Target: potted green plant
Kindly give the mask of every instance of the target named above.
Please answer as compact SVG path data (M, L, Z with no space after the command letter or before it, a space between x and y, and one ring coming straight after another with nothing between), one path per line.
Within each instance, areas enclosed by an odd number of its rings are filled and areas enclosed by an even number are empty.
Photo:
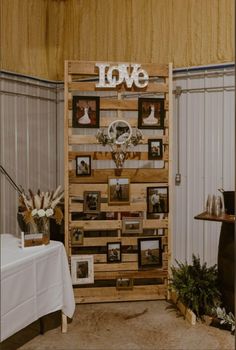
M172 276L169 283L170 289L175 291L177 295L177 300L180 300L185 306L191 310L196 314L197 318L200 318L204 315L211 315L214 308L220 305L220 299L221 295L218 286L218 278L217 267L216 265L209 267L204 262L201 266L200 258L192 254L192 265L176 261L177 265L171 267Z

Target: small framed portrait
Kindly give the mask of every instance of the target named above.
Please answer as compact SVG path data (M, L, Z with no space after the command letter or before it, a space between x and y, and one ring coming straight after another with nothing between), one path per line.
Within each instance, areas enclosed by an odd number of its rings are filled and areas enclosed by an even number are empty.
M123 217L122 220L122 233L125 234L127 233L140 234L143 232L143 227L142 222L143 224L143 219L140 217Z
M94 266L93 255L72 255L71 258L71 269L72 283L73 285L80 284L90 284L94 283Z
M90 176L91 174L91 157L90 155L86 155L84 156L76 156L76 176Z
M116 205L129 204L130 202L130 183L129 178L121 177L116 178L110 177L108 179L108 204L112 205Z
M118 278L116 281L116 289L119 290L132 290L133 288L133 279L131 278Z
M165 113L164 106L164 99L162 98L139 98L138 101L138 128L143 129L164 129L164 117Z
M151 238L138 238L138 264L139 268L160 267L162 266L162 255L161 238L159 237L153 237Z
M99 128L99 116L100 102L100 98L97 96L73 96L73 104L72 123L72 127L75 128Z
M148 142L148 159L151 160L159 160L163 158L163 143L162 139L149 139Z
M168 213L168 187L147 187L147 214L148 218L154 217L152 218L154 218L160 214L164 213Z
M114 263L122 262L121 261L121 243L119 242L108 242L107 245L107 262Z
M83 207L83 212L85 213L92 214L92 213L96 214L100 213L101 201L101 192L99 191L84 191L83 198L84 198Z
M115 143L118 144L123 144L128 141L129 141L132 135L132 129L130 125L127 121L123 120L114 120L108 127L108 137L111 139L115 140Z
M71 230L71 245L74 246L79 246L83 245L84 233L84 232L82 228L74 228L72 229Z

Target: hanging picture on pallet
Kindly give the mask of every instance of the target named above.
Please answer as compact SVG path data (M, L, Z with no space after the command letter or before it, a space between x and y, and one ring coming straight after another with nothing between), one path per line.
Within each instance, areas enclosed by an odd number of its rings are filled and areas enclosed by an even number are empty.
M116 289L119 290L132 290L133 288L133 279L131 278L118 278L116 281Z
M76 159L76 176L90 176L91 174L91 157L90 155L84 156L77 156Z
M100 98L96 96L73 96L73 108L72 127L77 128L99 128L99 116L100 102Z
M148 218L156 218L157 215L165 213L168 213L168 187L147 187L147 214Z
M148 142L148 159L151 160L158 160L162 159L163 155L163 144L162 139L149 139Z
M139 217L123 217L122 220L122 234L130 233L133 234L139 234L143 232L142 227L143 219Z
M138 241L138 262L139 268L158 267L162 266L162 257L161 242L161 238L157 237L152 237L154 238L139 238Z
M130 183L129 178L121 177L116 178L110 177L108 179L108 204L112 205L116 205L129 204L130 200Z
M92 214L93 213L100 213L101 195L100 191L84 191L84 197L83 212L86 213Z
M121 262L121 243L119 242L108 242L107 245L107 262L112 262L114 263Z
M84 233L84 232L82 228L74 228L72 229L71 230L71 245L74 246L79 246L83 245Z
M138 101L138 128L143 129L164 129L164 99L160 98L139 98Z
M87 284L94 283L94 268L93 255L72 255L71 258L71 268L72 284L76 285L77 284Z

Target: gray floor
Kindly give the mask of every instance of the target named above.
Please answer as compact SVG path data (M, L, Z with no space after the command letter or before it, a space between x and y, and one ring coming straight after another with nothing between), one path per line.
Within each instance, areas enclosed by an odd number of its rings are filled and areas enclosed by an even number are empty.
M67 334L62 334L60 327L60 314L59 312L46 316L44 320L46 331L44 335L39 335L39 323L38 321L29 326L8 339L1 344L1 350L26 349L34 349L89 350L192 350L234 350L235 337L228 331L200 323L192 327L177 311L172 304L165 301L145 301L143 302L132 302L77 305L73 321L68 324L68 330Z

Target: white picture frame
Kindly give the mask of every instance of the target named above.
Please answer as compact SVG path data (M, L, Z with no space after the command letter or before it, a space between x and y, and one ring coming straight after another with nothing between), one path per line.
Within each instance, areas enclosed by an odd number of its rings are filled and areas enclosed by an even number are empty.
M72 255L71 258L71 271L72 283L73 285L92 284L94 283L94 260L93 255Z

